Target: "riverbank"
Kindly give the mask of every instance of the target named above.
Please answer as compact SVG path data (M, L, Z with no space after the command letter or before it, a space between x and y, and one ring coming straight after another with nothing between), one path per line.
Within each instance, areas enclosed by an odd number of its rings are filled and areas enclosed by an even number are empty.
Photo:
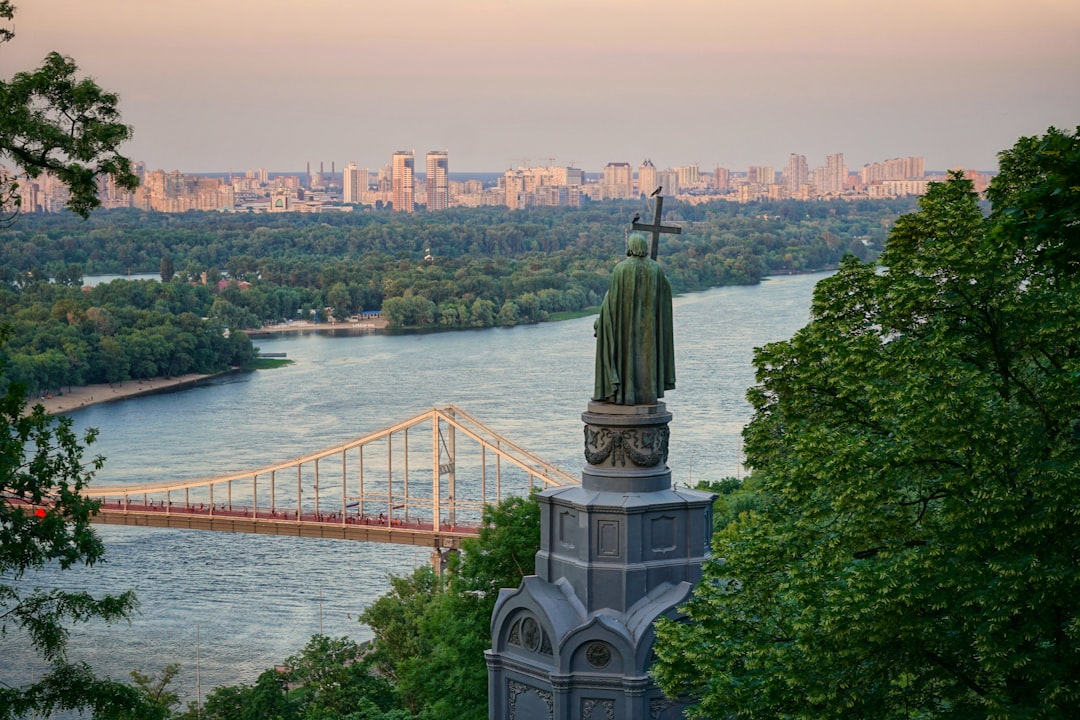
M388 323L384 318L378 317L366 319L358 322L316 322L305 320L290 321L283 323L265 325L261 328L244 330L249 337L256 337L274 334L297 332L324 331L333 332L368 332L374 330L385 330Z
M71 388L70 392L31 399L28 404L28 409L39 404L43 406L48 415L60 415L90 405L121 400L135 396L193 384L214 376L210 374L187 374L171 378L158 378L142 380L130 380L123 383L90 385Z

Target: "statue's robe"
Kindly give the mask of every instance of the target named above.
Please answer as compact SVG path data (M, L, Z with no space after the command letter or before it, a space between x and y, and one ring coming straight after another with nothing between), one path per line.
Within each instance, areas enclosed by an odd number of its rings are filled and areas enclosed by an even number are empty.
M658 263L646 257L630 255L616 266L595 325L596 336L595 383L593 400L625 405L655 404L665 391L675 388L675 370L672 325L672 303L670 286Z

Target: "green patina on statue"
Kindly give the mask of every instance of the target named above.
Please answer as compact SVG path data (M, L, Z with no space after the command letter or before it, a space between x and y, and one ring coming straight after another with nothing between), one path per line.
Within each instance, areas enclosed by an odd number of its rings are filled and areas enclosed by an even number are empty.
M628 238L627 258L618 263L613 273L609 289L602 303L599 317L594 326L596 340L595 385L592 399L622 405L653 405L667 391L675 388L674 349L672 327L672 299L670 286L659 264L648 257L648 241L643 235L635 233Z

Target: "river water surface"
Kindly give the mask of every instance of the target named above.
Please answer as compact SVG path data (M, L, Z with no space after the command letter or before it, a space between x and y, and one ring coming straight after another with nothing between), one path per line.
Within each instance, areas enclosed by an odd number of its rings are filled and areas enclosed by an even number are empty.
M583 466L581 418L593 383L593 317L513 328L407 335L284 335L255 341L263 352L286 353L292 364L280 369L228 375L177 391L84 408L70 414L78 431L97 427L101 434L89 453L107 457L95 485L128 485L205 476L268 464L357 437L436 406L456 404L504 436L577 476ZM97 526L107 548L106 561L90 569L46 570L26 579L28 584L104 593L135 589L140 601L140 612L127 623L79 626L72 635L70 656L90 662L99 671L125 680L132 669L153 673L170 662L180 663L179 690L187 701L221 684L252 683L261 671L300 651L313 633L364 640L372 635L355 617L389 587L388 574L406 574L429 559L430 550L392 545L177 530ZM813 285L824 275L774 277L756 286L720 288L674 299L677 387L664 398L673 415L669 462L676 484L740 475L740 431L751 413L744 394L753 381L753 348L791 335L807 322ZM16 685L43 671L17 634L0 638L0 681Z

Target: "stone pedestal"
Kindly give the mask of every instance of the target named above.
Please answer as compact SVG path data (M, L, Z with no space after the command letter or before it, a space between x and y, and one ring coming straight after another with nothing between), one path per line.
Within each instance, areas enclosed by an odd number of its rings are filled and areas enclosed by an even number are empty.
M701 575L701 564L709 554L712 494L673 487L667 463L670 414L664 405L628 406L591 402L583 415L587 466L580 487L551 488L540 495L542 519L541 548L536 557L536 575L525 577L519 589L502 589L492 617L492 649L488 651L490 719L509 720L661 719L682 717L682 706L665 698L648 676L654 637L653 622L660 617L677 617L677 606L686 600Z

